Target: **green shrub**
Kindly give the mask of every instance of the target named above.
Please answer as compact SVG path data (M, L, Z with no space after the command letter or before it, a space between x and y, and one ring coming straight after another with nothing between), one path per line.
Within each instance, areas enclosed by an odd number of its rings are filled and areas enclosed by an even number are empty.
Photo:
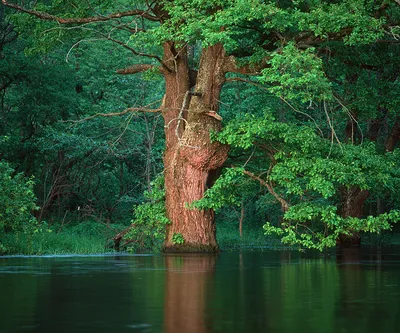
M11 168L7 162L0 161L0 247L0 253L8 252L6 247L1 240L6 234L13 233L32 233L38 230L38 225L36 220L30 213L37 208L35 203L36 199L33 190L34 183L32 178L27 178L21 173L15 174L15 170Z
M170 223L166 216L165 203L164 177L159 175L152 183L152 188L150 192L146 191L144 194L146 201L136 207L134 211L134 216L130 230L123 236L124 243L121 248L130 252L145 251L155 251L160 250L166 235L166 225Z
M34 219L31 214L32 210L38 209L35 203L36 199L33 190L34 183L32 178L27 179L22 173L14 174L15 172L6 162L0 161L0 230L4 232L19 231L29 229Z

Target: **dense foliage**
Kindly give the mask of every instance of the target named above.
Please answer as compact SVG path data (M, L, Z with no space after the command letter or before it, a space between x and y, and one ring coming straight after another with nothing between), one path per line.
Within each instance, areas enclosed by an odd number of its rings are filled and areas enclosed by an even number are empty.
M15 171L5 162L0 162L0 233L20 232L24 231L28 232L33 226L35 222L31 212L38 208L35 203L36 199L33 190L34 183L32 179L26 179L22 173L15 174Z
M145 250L150 251L160 250L162 246L165 236L165 231L166 225L170 222L166 216L165 205L165 199L164 180L162 176L158 176L151 184L151 190L143 192L146 200L134 208L134 217L131 225L123 235L123 244L120 245L120 248L132 252Z
M237 0L231 1L145 1L89 1L85 2L39 1L27 10L0 9L0 70L1 114L0 135L9 139L1 141L0 157L4 204L0 210L2 232L33 220L27 215L38 205L37 221L57 225L93 220L108 225L119 223L131 228L123 237L132 250L152 249L161 245L167 222L161 178L154 180L161 170L164 141L162 119L158 113L146 113L142 110L159 108L165 91L161 73L170 71L161 52L169 42L180 52L187 52L191 71L195 73L201 66L202 50L221 44L235 66L228 74L219 103L224 127L220 133L211 133L212 139L230 146L230 154L220 177L200 201L187 203L187 207L218 210L217 224L242 230L242 225L279 237L286 244L322 250L337 244L350 242L364 233L380 233L390 229L400 219L398 194L400 162L397 146L400 136L399 109L400 27L400 5L394 0L370 1L353 0L333 1L315 0L279 1ZM171 241L181 245L186 241L180 233L174 233ZM102 18L85 22L78 20L82 17ZM134 8L139 14L123 15ZM20 6L23 2L9 1Z

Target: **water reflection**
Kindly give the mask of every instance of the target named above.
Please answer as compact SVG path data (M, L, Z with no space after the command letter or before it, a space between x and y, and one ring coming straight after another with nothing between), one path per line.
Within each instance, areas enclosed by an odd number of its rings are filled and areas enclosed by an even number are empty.
M16 258L0 259L0 333L29 332L56 332L123 333L127 332L206 333L228 332L309 333L341 333L396 332L400 324L400 256L383 250L349 249L328 257L304 255L297 252L264 252L222 253L218 255L178 255L59 258Z
M398 260L396 267L397 272L393 276L393 271L387 270L385 266L390 263L390 259L386 262L384 258L398 258L398 255L388 253L384 256L381 249L374 249L347 248L338 250L336 258L338 270L338 296L335 305L335 326L342 329L351 323L351 328L348 332L397 332L400 323L399 318L400 310L399 297L400 295L399 291Z
M208 332L205 315L207 299L213 284L216 262L216 255L201 255L190 254L177 256L170 255L165 257L167 272L166 274L164 324L165 332L169 333L184 332L194 332L203 333Z

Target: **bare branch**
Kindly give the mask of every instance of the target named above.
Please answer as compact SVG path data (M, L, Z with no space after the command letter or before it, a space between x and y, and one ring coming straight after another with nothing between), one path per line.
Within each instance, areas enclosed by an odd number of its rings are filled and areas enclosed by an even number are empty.
M13 83L13 79L7 77L8 79L7 81L3 83L3 82L1 83L0 90L1 91L5 90L5 89ZM4 74L3 76L5 76Z
M257 82L252 80L238 77L230 77L225 80L225 83L236 82L243 82L254 86L260 89L264 90L268 90L268 88Z
M68 62L68 58L71 51L82 42L91 42L96 41L107 40L117 44L127 49L133 53L133 54L138 56L151 58L157 60L162 66L162 68L170 72L171 71L165 64L159 56L136 51L135 49L130 46L125 42L115 39L110 36L111 32L107 34L101 32L95 29L91 28L90 28L83 25L79 26L68 27L60 28L62 27L52 28L45 32L57 29L67 30L74 29L80 29L91 32L97 34L101 36L101 38L83 39L75 43L70 49L66 57L66 61ZM125 74L130 74L129 72Z
M156 59L160 62L162 62L162 61L158 56L149 54L143 53L137 51L131 47L126 43L119 40L115 39L108 35L102 34L101 34L103 37L115 43L120 45L129 50L134 54L139 56L143 56Z
M113 13L108 15L102 16L96 16L81 18L64 18L49 14L49 13L32 10L26 8L13 3L10 3L6 0L1 0L3 5L7 7L12 8L17 10L37 17L43 20L46 20L58 22L60 24L79 24L88 23L110 21L108 20L118 19L123 17L140 16L152 21L159 21L159 18L150 14L149 15L149 11L137 10L133 10L122 12Z
M159 56L145 53L136 51L136 50L131 47L124 42L121 41L113 38L109 35L101 34L102 36L108 40L113 42L127 49L133 53L134 55L151 58L156 59L162 66L162 68L169 72L171 72L171 70L162 60Z
M138 108L133 107L123 110L125 111L110 113L97 113L91 116L81 119L77 121L65 121L68 122L78 123L93 119L97 117L110 117L121 116L129 113L138 112L143 112L156 113L161 112L161 108L153 109L149 109L145 107ZM156 103L161 101L157 101L147 105L149 106Z
M361 142L362 144L363 140L364 137L362 129L355 117L352 114L348 108L342 102L339 97L334 94L334 98L348 115L351 120L351 121L356 123L361 135ZM338 142L339 144L341 143L339 142Z
M233 56L228 56L225 62L224 67L224 71L227 72L239 73L240 74L255 75L260 74L260 71L265 68L269 67L268 63L267 63L269 59L267 58L263 59L263 61L258 64L248 64L243 66L239 66L237 63L236 58Z
M318 125L314 118L308 114L297 109L285 99L282 97L279 98L287 105L295 112L296 112L305 116L311 120L312 120L316 128L317 128L321 135L321 137L324 137L323 132L319 126Z
M270 193L270 194L274 196L275 198L281 205L283 212L287 212L289 208L289 203L279 196L275 191L271 184L267 182L258 176L253 173L246 170L242 171L251 178L258 181L261 185L265 186Z

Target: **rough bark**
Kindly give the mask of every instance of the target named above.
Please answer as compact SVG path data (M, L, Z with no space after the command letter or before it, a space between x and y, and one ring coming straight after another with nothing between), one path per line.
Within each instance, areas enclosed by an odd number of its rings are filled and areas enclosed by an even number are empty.
M178 50L174 58L175 74L166 73L166 92L163 112L165 121L166 149L164 159L167 215L171 222L167 230L167 236L164 248L165 252L213 252L218 250L215 234L214 212L210 210L200 210L187 207L193 202L202 198L206 189L209 176L222 166L227 157L228 148L217 142L210 142L210 131L218 131L222 128L218 112L220 91L225 80L224 64L227 58L222 45L216 45L203 49L194 92L188 95L190 84L186 50ZM184 244L174 244L173 236L177 234L183 235ZM165 57L164 62L168 61L168 50L165 50Z

